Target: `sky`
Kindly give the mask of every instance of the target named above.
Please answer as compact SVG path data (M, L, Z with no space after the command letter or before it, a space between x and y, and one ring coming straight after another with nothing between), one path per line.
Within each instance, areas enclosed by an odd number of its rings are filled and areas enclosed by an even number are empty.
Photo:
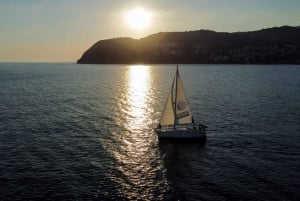
M0 62L29 62L33 61L42 62L76 62L84 52L97 41L111 38L124 37L141 38L157 32L186 31L205 29L226 32L249 31L284 25L300 26L300 0L140 0L24 0L0 0ZM149 24L142 29L135 29L128 24L127 17L128 13L135 8L141 8L148 13L150 17Z

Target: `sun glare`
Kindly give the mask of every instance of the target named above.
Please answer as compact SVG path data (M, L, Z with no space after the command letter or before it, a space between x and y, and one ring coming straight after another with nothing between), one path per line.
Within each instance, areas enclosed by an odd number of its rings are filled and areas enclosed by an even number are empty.
M140 29L144 29L149 25L151 17L151 16L149 12L141 8L137 8L132 10L127 14L127 22L132 28L142 30Z

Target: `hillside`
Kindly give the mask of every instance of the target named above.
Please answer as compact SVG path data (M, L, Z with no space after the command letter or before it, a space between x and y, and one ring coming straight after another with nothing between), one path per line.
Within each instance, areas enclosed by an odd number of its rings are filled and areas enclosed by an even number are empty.
M173 63L178 64L224 63L249 64L300 64L300 27L282 26L284 27L277 27L248 32L237 32L233 33L219 32L204 30L184 32L167 32L157 33L141 39L124 38L120 38L104 40L99 41L87 50L77 62L80 64L113 64L120 63L124 64L145 63L151 64L155 63L164 64L169 64Z

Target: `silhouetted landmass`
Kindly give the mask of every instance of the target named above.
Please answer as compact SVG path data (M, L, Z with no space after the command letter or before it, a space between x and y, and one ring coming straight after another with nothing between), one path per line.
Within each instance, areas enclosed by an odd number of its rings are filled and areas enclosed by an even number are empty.
M300 64L300 27L282 26L255 31L230 33L205 30L182 32L164 32L151 35L142 39L122 38L103 40L99 41L87 50L77 62L83 64L118 64L116 63L129 64L144 63L151 64L155 63L164 64L192 64L217 63L256 64Z

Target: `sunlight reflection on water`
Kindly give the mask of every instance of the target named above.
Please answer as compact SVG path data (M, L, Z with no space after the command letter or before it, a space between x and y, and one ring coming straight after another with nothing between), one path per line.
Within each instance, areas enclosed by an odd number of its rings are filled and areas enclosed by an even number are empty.
M149 66L144 66L138 65L136 66L129 66L127 71L128 83L126 97L128 103L127 114L127 128L132 131L137 130L135 131L143 130L146 126L147 128L147 124L151 119L149 115L150 111L146 110L153 110L151 104L153 97L151 93L150 87L151 81L151 72Z
M117 161L118 166L116 168L121 175L119 178L114 178L115 182L120 183L120 190L123 195L130 199L142 198L147 199L154 199L158 192L166 191L166 180L162 179L159 183L157 177L157 176L162 177L162 162L156 159L160 157L158 149L153 149L156 144L157 140L152 128L155 123L152 118L154 111L155 96L151 87L152 83L152 66L136 65L126 67L125 78L125 84L120 95L119 94L120 99L118 103L117 116L117 123L121 128L120 130L113 133L113 137L117 146L110 150L111 154Z

